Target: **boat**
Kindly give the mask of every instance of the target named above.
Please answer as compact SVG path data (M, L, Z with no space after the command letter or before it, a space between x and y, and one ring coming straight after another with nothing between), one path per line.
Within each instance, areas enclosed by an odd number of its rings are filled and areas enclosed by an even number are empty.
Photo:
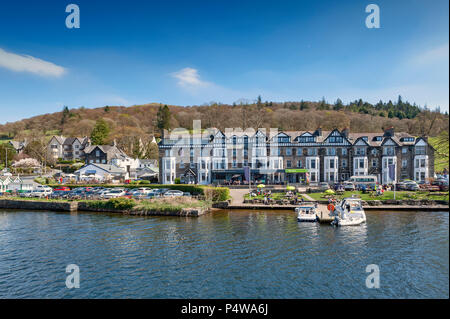
M366 216L362 205L361 198L350 197L349 198L345 198L337 205L333 209L330 213L331 216L334 216L334 220L330 224L337 226L356 226L366 222Z
M317 220L317 216L316 205L313 203L303 203L302 205L296 208L295 207L295 212L298 214L297 217L298 222L316 222Z

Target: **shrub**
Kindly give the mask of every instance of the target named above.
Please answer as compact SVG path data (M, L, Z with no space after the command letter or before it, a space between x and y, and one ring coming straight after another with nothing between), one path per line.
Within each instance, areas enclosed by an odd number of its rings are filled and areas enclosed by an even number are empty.
M95 208L107 209L122 210L128 210L133 208L136 204L136 203L133 199L123 198L114 198L107 201L95 200L97 201L87 201L87 206Z
M181 182L180 178L175 178L174 183L177 184L181 184Z
M205 187L204 190L203 194L205 195L206 200L209 200L215 202L228 200L230 197L230 193L228 188L224 187Z

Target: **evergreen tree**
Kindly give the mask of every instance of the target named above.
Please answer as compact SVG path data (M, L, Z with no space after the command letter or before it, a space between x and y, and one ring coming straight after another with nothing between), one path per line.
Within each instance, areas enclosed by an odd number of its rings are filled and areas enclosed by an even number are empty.
M344 106L342 100L338 98L335 103L333 107L333 110L340 110L344 108Z
M70 114L69 108L66 106L63 107L61 122L61 125L65 124L66 121Z
M169 109L167 105L164 105L164 107L160 106L157 115L157 126L161 131L170 129L170 122L171 114Z
M108 113L110 111L110 107L108 105L104 107L104 112Z
M102 145L106 143L109 133L110 129L108 125L104 119L101 119L97 120L95 125L91 133L91 142L95 145Z
M309 108L307 104L304 100L301 100L299 109L302 111L307 109Z

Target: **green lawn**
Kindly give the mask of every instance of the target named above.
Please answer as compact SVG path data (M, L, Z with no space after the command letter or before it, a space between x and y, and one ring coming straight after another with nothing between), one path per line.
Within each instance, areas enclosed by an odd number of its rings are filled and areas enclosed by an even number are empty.
M449 200L449 192L443 192L445 193L437 192L439 193L432 192L420 191L416 192L404 191L397 191L395 200L412 199L418 199L441 200ZM367 194L363 194L359 191L350 192L352 191L347 191L342 195L336 195L337 198L350 197L354 194L358 195L362 200L385 200L394 199L394 191L388 191L384 192L382 196L375 196L369 193ZM326 193L310 193L309 196L316 200L327 200Z
M430 137L429 139L429 143L436 149L435 156L435 172L442 172L445 168L449 169L449 159L447 155L447 157L442 155L443 154L449 154L449 146L448 144L439 146L437 142L439 138L440 137Z
M273 199L276 200L280 200L286 198L286 193L284 192L279 192L281 193L275 192L274 192L269 196ZM246 194L244 197L244 199L255 199L264 200L265 195L259 195L255 197L255 196L250 197L250 194Z

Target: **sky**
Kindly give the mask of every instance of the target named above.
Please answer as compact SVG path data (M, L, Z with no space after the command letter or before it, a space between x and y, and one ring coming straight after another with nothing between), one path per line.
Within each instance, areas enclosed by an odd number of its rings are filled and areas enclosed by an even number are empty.
M449 0L341 0L246 1L222 0L99 1L93 0L24 1L0 1L0 123L11 122L36 115L61 111L64 105L70 108L157 103L188 106L213 102L230 103L244 100L255 100L259 94L264 101L316 101L324 97L329 103L341 98L345 103L361 98L372 103L397 99L400 94L403 99L419 105L449 111ZM66 28L66 5L77 4L80 10L80 28ZM380 8L380 28L366 28L366 7L374 3Z

